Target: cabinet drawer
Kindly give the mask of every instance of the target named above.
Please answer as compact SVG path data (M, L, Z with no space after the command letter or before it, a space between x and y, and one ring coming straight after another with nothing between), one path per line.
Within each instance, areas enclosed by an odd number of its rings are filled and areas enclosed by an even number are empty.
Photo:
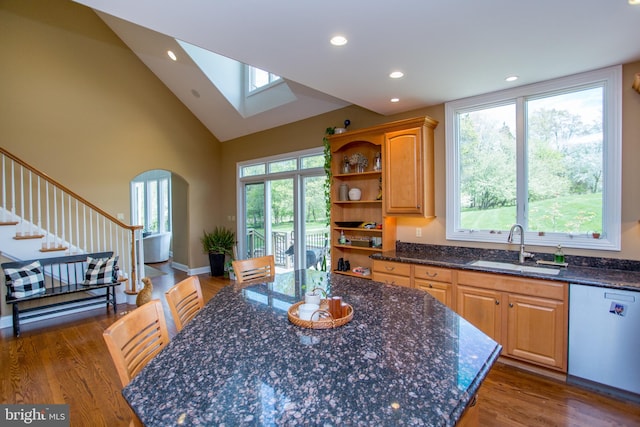
M394 275L411 277L411 264L400 263L396 262L374 260L373 265L373 271L378 272Z
M538 297L550 298L562 301L566 301L566 293L568 288L567 283L539 279L516 277L508 275L495 274L491 273L481 273L465 271L459 271L457 277L459 285L469 285L474 287L509 292Z
M414 277L416 278L429 280L441 282L452 282L452 270L437 267L421 265L414 265Z
M372 279L376 281L392 285L402 286L407 287L411 287L411 281L410 277L406 276L400 276L392 274L383 273L376 271L374 271Z

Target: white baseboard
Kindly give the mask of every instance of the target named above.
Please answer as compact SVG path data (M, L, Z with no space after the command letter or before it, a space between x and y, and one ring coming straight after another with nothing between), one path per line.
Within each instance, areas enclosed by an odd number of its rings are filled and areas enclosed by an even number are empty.
M171 267L177 270L185 272L190 276L195 275L201 274L205 274L210 272L210 266L202 267L191 269L186 265L174 262L172 262Z

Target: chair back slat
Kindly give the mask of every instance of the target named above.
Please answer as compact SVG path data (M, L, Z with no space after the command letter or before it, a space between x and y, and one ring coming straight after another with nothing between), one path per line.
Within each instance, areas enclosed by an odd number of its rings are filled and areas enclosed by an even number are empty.
M197 276L191 276L176 284L165 293L177 331L181 331L184 327L204 306L204 301L199 280Z
M264 256L245 260L234 260L232 263L233 269L238 283L242 283L246 281L257 280L272 279L275 275L275 260L273 255Z
M144 367L152 359L169 343L169 336L164 314L160 300L152 300L129 313L115 322L102 333L123 386L127 385Z

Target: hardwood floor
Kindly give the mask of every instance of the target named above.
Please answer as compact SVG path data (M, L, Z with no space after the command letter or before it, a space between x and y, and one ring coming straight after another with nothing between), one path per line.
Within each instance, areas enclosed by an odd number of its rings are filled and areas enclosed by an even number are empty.
M40 322L23 325L21 338L13 338L11 328L0 329L0 403L66 403L70 405L71 426L127 426L133 414L120 393L121 387L117 374L102 338L102 331L133 306L121 305L118 314L106 313L103 308L75 315L66 316L49 325ZM640 405L604 396L525 372L509 366L497 364L490 373L482 388L480 400L480 425L485 426L640 426ZM167 264L154 265L168 274L151 278L154 285L153 297L163 301L171 333L176 333L163 295L167 289L185 277L184 273L172 270ZM201 275L200 280L205 300L209 299L222 287L228 284L227 280Z

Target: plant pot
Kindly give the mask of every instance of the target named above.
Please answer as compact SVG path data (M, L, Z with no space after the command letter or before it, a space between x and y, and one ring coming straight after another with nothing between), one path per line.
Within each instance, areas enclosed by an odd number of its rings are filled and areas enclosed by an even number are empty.
M224 270L225 254L209 253L209 257L210 265L211 276L218 277L224 275Z

